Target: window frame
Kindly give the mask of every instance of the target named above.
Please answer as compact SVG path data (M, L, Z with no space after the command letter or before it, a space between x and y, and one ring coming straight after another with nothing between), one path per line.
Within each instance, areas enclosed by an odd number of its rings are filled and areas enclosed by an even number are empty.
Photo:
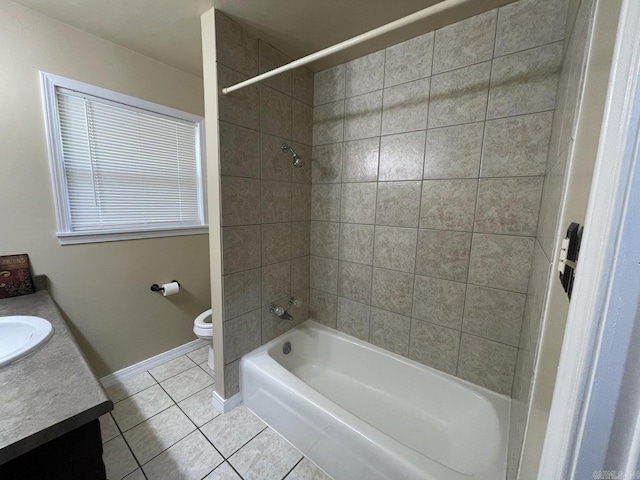
M61 245L79 244L188 235L205 234L209 232L207 212L205 146L205 129L203 117L78 81L40 71L40 75L50 170L52 179L57 225L56 235ZM114 103L127 108L147 111L192 122L196 124L196 137L199 146L196 150L199 193L198 197L200 225L184 226L166 225L168 226L132 227L114 228L109 230L73 232L71 228L71 221L67 186L62 148L56 94L56 88L64 88L101 99L108 103Z

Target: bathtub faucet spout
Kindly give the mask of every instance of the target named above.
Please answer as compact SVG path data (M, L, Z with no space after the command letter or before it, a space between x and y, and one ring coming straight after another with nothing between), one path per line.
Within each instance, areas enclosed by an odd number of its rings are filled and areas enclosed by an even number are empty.
M276 315L280 318L284 320L292 321L295 319L282 307L278 306L274 304L271 304L269 309L271 313Z

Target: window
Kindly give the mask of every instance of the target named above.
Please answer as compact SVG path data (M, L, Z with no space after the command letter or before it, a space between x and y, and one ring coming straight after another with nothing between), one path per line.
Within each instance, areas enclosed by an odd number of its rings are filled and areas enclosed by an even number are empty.
M204 174L202 149L203 119L197 116L75 81L41 72L50 159L57 215L59 240L63 244L82 243L203 233L207 233L204 185Z

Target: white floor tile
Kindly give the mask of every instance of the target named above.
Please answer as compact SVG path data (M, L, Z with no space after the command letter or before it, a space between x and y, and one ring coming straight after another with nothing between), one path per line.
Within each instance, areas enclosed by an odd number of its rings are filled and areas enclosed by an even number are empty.
M127 446L122 436L118 436L103 445L103 459L106 469L107 478L110 480L120 480L130 473L134 471L138 466L131 452Z
M138 469L133 472L125 477L123 480L146 480L144 475L140 469Z
M212 404L213 387L209 387L187 398L179 403L178 405L186 414L197 427L200 427L219 415L222 413Z
M182 356L153 368L148 371L154 377L157 382L161 382L186 370L195 366L195 363L190 360L187 356Z
M204 362L199 364L199 366L210 376L215 379L214 374L215 376L215 372L209 367L207 362Z
M117 424L123 432L128 430L147 419L173 405L174 403L164 390L159 385L155 385L115 404L113 412L113 416Z
M303 458L302 460L293 470L286 478L286 480L331 480L331 478L327 475L319 468L312 462L306 458Z
M224 462L206 477L204 480L241 480L241 478L233 469L227 462Z
M303 458L302 454L281 437L270 429L266 429L232 456L229 461L245 480L280 480Z
M202 433L196 430L142 467L149 480L200 480L225 460L207 440Z
M190 433L196 428L184 413L177 406L173 406L138 425L125 433L124 435L133 452L140 463L144 464Z
M202 427L201 430L220 452L227 458L267 426L244 406L239 406L230 412L220 415Z
M157 383L147 371L140 374L122 381L106 389L106 391L109 397L113 402L118 402Z
M187 354L188 357L197 364L199 364L208 361L209 346L206 345L202 347Z
M103 444L119 435L120 433L110 413L108 413L100 417L99 417L101 432L102 442Z
M160 384L167 392L175 402L179 402L212 384L214 380L209 376L198 366L194 367L168 379Z

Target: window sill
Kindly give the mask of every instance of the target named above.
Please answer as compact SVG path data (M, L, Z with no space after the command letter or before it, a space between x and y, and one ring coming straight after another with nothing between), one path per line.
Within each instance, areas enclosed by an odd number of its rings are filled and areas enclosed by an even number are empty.
M58 232L57 235L61 245L69 245L91 243L98 243L116 241L157 238L178 236L208 234L209 230L208 225L203 226L185 227L161 228L146 230L124 231L86 232L73 233L71 232Z

